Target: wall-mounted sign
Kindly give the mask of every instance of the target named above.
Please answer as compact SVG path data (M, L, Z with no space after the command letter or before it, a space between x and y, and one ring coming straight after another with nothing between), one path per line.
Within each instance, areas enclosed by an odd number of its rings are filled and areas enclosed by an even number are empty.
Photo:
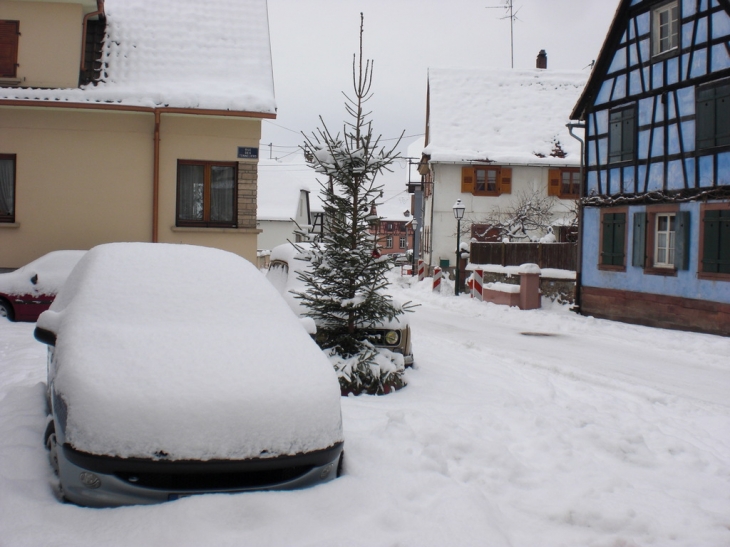
M238 147L238 151L237 156L238 159L258 159L259 155L259 149L251 147Z

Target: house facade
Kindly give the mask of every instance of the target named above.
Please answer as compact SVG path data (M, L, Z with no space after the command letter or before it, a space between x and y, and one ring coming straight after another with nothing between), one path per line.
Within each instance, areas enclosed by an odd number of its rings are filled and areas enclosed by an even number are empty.
M539 201L549 213L549 224L556 228L574 223L580 180L580 143L571 137L566 126L568 119L565 108L570 109L580 95L587 78L587 73L574 71L484 69L480 70L430 69L428 79L426 139L419 171L422 177L422 185L411 185L423 190L423 217L420 254L430 266L450 267L455 264L457 224L451 207L459 198L466 207L462 228L461 242L469 240L472 225L489 240L491 222L501 213L517 209L520 205ZM497 238L536 240L545 235L546 226Z
M56 2L0 0L0 268L16 268L47 252L60 249L87 249L98 244L116 241L144 241L193 244L222 248L255 262L257 245L256 208L258 150L262 119L276 117L266 4L265 0L214 0L200 11L193 0L180 0L172 10L169 4L130 0L64 0ZM219 13L226 13L225 33L222 37ZM155 21L154 33L149 31L149 21Z
M323 210L320 194L321 188L317 179L318 175L305 161L302 154L297 154L292 157L280 160L272 159L262 159L259 163L257 217L257 228L261 231L258 237L258 248L261 253L289 241L298 242L304 239L302 232L306 233L318 229L321 233Z
M583 215L580 305L582 313L634 323L730 335L730 2L726 0L622 0L586 89L570 116L586 123L586 175Z

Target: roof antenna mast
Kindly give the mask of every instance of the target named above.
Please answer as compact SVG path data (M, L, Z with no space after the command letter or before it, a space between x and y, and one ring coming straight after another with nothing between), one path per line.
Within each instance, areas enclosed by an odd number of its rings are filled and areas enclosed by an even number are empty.
M509 13L500 19L510 19L510 31L511 53L511 68L514 68L514 36L513 32L514 28L514 23L517 19L517 14L520 8L515 12L513 6L513 0L504 0L504 4L500 6L487 6L486 9L504 9Z

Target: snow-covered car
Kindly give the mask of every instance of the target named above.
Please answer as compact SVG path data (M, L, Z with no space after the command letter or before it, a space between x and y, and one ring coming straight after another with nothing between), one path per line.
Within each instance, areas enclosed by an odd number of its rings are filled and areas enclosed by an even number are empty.
M211 248L169 244L115 243L95 247L79 262L49 310L40 315L35 332L36 339L49 345L48 394L51 418L45 439L59 480L59 494L76 504L93 507L156 503L194 494L304 487L332 479L340 473L343 437L338 380L332 366L276 291L253 265L237 255Z
M294 312L300 317L304 317L307 310L301 299L296 298L293 292L306 292L306 286L298 277L298 273L308 267L308 261L303 259L312 244L306 243L297 243L296 247L289 243L276 246L271 252L270 265L266 277L284 298ZM411 332L407 314L403 314L392 320L385 320L371 329L372 340L375 346L382 347L394 352L402 354L405 366L412 366L414 361L411 340Z
M6 317L11 320L22 321L36 321L39 315L49 307L71 271L86 251L66 250L50 252L14 271L0 274L0 317Z

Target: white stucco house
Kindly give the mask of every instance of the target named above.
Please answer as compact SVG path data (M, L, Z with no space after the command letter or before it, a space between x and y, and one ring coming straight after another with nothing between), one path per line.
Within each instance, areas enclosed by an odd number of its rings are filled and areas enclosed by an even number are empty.
M261 159L259 163L257 213L257 228L261 231L258 236L258 255L288 241L298 241L302 239L295 233L300 230L312 230L321 229L321 220L323 209L320 197L320 187L316 172L307 165L301 152L284 159Z
M459 198L466 208L461 230L468 237L468 228L473 223L478 224L495 208L507 209L526 195L540 195L552 201L553 225L558 227L569 222L579 193L581 153L581 143L571 136L567 127L571 110L581 93L588 77L588 71L473 69L429 69L428 84L425 146L422 150L419 168L423 182L423 212L421 256L429 265L446 267L454 265L457 227L452 208ZM545 234L535 233L535 240ZM574 132L582 138L582 132Z

